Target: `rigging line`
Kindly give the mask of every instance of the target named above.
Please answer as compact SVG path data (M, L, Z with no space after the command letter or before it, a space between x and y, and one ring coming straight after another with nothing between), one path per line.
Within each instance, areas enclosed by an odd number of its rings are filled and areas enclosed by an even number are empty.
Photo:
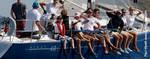
M116 0L114 1L116 1L115 4L117 9L120 10L119 5L118 7L119 4L117 3L120 3Z
M145 44L144 49L145 49L144 53L145 51L144 56L145 57L147 57L147 46L148 48L147 41L148 40L147 36L148 38L147 33L147 29L146 31L147 27L147 23L148 25L147 20L147 11L145 9L145 23L146 21L144 28L145 26L145 32L146 30L145 35L145 40L144 38L145 43L144 41Z
M80 8L83 10L87 10L81 6L77 4L72 1L68 0L65 0L65 2L71 3L71 4Z
M125 8L129 8L129 6L127 0L117 0L121 2L118 4L122 5L123 4Z
M130 7L132 7L131 2L130 0L127 0L129 8Z

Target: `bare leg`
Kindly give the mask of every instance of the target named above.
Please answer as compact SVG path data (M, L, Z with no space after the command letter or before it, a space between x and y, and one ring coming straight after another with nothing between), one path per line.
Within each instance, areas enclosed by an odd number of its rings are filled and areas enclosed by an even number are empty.
M113 46L115 50L119 50L118 47L119 40L120 38L115 34L114 34L116 41L115 47L110 41L110 37L108 37L108 35L103 36L108 38L106 38L106 43L108 39L108 43L109 42L111 47L113 48Z
M118 35L120 39L118 45L119 43L118 47L121 53L122 51L124 53L125 52L122 48L122 44L124 49L125 49L126 45L126 43L127 39L126 41L127 37L126 35L123 34L125 33L121 34L118 33L117 35ZM123 43L124 41L124 45Z
M68 40L64 39L64 45L63 43L64 49L66 49L66 45L67 41Z
M134 50L138 52L140 51L137 45L137 36L138 36L136 32L128 32L133 35L133 42Z
M102 44L105 51L105 54L108 54L109 52L107 47L106 44L105 39L103 43L104 44Z
M82 56L81 45L81 40L79 39L77 39L77 45L79 53L80 58L83 59L84 59L83 54Z
M114 34L115 42L115 47L118 47L120 37L116 34Z
M127 47L127 51L128 49L131 53L132 51L129 47L130 43L133 38L133 35L132 35L128 33L129 38L128 39L126 49Z
M105 54L108 54L109 52L107 47L106 44L105 40L100 36L97 34L95 34L98 39L100 39L98 41L101 45L102 43L103 48L105 52Z
M122 44L121 40L122 42L122 35L121 35L118 33L114 33L114 36L116 41L116 45L114 45L118 48L121 48L118 46ZM114 52L115 52L120 55L122 54L117 50L114 50Z
M127 49L127 43L129 36L128 38L127 34L123 33L122 32L124 43L123 47L125 51L126 47Z
M71 39L71 43L69 44L71 44L71 48L75 49L73 48L75 48L74 41L75 40Z
M118 45L119 43L118 48L122 48L121 47L123 41L123 37L120 33L119 35L120 39Z
M82 54L81 45L81 41L85 41L84 38L84 34L83 37L79 32L77 35L79 39L77 41L79 54L81 59L85 59L84 58ZM89 42L88 42L88 46L89 46ZM90 41L88 40L87 40L86 41ZM89 48L89 49L90 49L91 48Z
M92 44L91 45L91 40L94 38L86 34L82 36L84 37L84 38L88 40L88 46L91 52L91 53L95 55Z

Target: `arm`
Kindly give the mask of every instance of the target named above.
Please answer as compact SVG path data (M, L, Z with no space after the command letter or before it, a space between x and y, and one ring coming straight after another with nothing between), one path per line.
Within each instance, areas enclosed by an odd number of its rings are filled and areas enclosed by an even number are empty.
M106 11L107 16L110 18L114 17L115 13L114 15L114 11Z
M79 20L76 22L72 22L72 26L74 26L79 22L81 22Z
M97 5L97 7L101 8L108 11L112 11L114 10L101 5Z
M39 29L39 31L45 31L44 27L41 25L40 21L35 21L35 22Z
M40 6L45 6L47 4L43 3L40 3Z
M102 26L98 23L95 23L97 24L93 27L96 29L100 29L101 27Z
M25 20L26 18L26 5L24 5L24 9L23 14Z
M43 7L47 4L44 3L40 3L40 5L43 11L43 14L46 14L47 12L45 8Z
M13 10L13 6L12 4L11 12L11 16L14 20L16 17L14 14Z
M135 9L139 12L136 14L138 16L143 13L139 10L137 9Z

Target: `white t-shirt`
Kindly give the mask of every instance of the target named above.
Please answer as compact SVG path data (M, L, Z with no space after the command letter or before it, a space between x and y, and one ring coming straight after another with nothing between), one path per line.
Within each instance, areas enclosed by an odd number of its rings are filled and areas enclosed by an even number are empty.
M36 9L31 9L33 10L28 11L27 18L26 26L25 27L25 31L33 32L34 31L39 31L39 29L35 22L38 21L40 21L41 16L40 12Z
M126 16L123 16L122 19L125 25L127 25L127 23Z
M127 26L132 27L135 21L136 15L126 15Z
M79 23L75 24L74 28L76 28L74 29L78 31L79 29L79 31L83 29L80 28L83 28L83 22L82 24L83 20L82 18L80 22L77 21L79 20L75 20L71 21L74 23L78 22Z
M52 14L56 14L54 15L59 16L61 13L61 9L60 9L62 5L58 3L58 5L57 3L55 7L53 4L54 3L48 3L47 5L46 3L46 8L48 12L48 13Z
M97 23L99 23L97 19L93 17L89 17L91 18L87 18L83 23L83 30L89 30L94 31L94 26L98 26Z
M56 23L54 25L54 29L55 33L60 33L60 29L59 31L58 27ZM60 26L61 30L63 27L61 24Z

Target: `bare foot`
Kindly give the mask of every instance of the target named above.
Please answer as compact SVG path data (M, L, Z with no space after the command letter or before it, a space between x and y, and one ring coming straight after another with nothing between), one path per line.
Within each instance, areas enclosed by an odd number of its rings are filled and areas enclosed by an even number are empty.
M103 47L104 49L105 54L108 54L109 52L107 47Z
M138 52L140 52L140 49L136 47L135 47L132 49Z
M80 55L80 59L86 59L81 55Z

